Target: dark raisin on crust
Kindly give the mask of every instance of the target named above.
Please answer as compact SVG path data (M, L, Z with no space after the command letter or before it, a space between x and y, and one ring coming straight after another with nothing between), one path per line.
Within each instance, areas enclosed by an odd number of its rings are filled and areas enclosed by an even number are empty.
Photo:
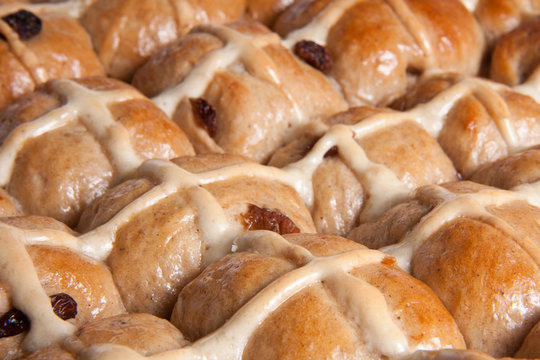
M77 303L72 297L67 294L63 293L59 293L51 296L51 302L54 311L57 316L64 320L74 318L77 314Z
M244 220L248 230L269 230L281 234L281 235L291 233L299 233L300 229L285 215L278 211L259 207L255 205L251 204L246 214L244 214Z
M325 153L324 158L327 158L332 157L338 154L339 151L337 146L333 146Z
M324 47L312 41L308 40L301 40L295 44L294 49L294 53L300 58L313 67L319 70L324 73L328 73L331 69L332 65L332 61L330 56Z
M217 130L217 122L216 113L212 106L205 100L201 98L195 99L190 99L193 110L195 116L200 122L203 126L209 135L212 139L216 134Z
M30 327L30 321L24 313L17 309L12 309L0 317L0 338L14 336L27 331ZM64 320L70 319L75 317L77 313L77 303L72 297L64 293L61 293L50 296L52 309L57 316Z
M12 309L3 315L0 319L0 338L14 336L24 332L28 330L30 326L30 322L24 313L16 309Z
M6 22L12 29L18 33L20 39L24 41L32 38L40 33L42 28L42 23L41 19L31 12L24 10L20 10L16 12L5 16L1 19Z

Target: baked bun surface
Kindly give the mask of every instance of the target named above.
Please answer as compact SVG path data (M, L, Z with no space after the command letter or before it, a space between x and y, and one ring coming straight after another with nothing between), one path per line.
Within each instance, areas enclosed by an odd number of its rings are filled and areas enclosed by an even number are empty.
M328 116L346 108L343 98L332 82L321 72L295 57L281 42L279 36L257 22L243 21L224 26L212 25L198 26L187 35L158 53L136 72L133 81L134 86L150 97L185 131L198 153L223 152L246 156L264 164L277 148L295 137L299 126L311 120Z
M540 290L540 186L539 177L540 115L539 25L540 2L515 0L63 0L0 1L0 359L158 360L249 359L485 360L539 358Z
M37 86L51 79L60 78L77 78L91 76L101 76L105 74L103 67L93 49L88 35L81 25L74 19L60 14L46 13L42 14L0 5L0 14L2 18L0 26L0 32L4 38L0 41L0 108L5 107L22 94L29 93ZM26 30L19 30L20 34L16 31L21 28Z
M261 165L237 156L218 154L209 154L175 159L170 162L152 160L144 164L139 171L140 176L122 183L108 191L84 212L79 228L88 237L99 237L104 231L111 240L111 248L106 260L109 265L128 312L145 312L164 317L169 317L178 292L210 262L231 252L232 240L239 234L247 230L267 229L281 233L294 232L315 232L314 225L309 212L294 189L279 179L283 175L279 170ZM133 272L133 264L137 264L137 271Z
M540 309L535 300L540 296L538 264L540 252L536 220L540 214L538 208L531 205L525 200L527 193L504 191L470 182L458 182L444 185L421 188L412 201L390 210L377 222L362 225L350 233L349 237L369 246L378 248L398 258L398 264L431 287L452 314L464 336L468 348L479 350L496 357L512 356L540 316Z
M101 76L77 80L57 79L44 84L34 92L20 98L14 103L0 112L3 166L5 170L3 182L8 192L18 200L24 213L51 216L72 226L76 224L83 208L107 189L135 170L145 159L152 158L166 159L193 153L193 148L181 130L174 124L153 104L134 89L118 81Z
M194 26L203 23L224 23L236 20L242 15L244 8L244 1L232 0L206 0L200 1L178 0L167 1L163 0L97 0L89 7L81 17L81 21L91 36L95 49L109 76L129 82L135 70L160 48L188 32Z
M463 347L463 340L453 321L439 301L423 284L409 276L393 265L393 260L340 237L309 234L280 235L264 232L251 232L238 239L239 251L225 257L210 265L180 293L172 319L192 341L208 335L192 344L193 351L207 351L222 338L234 335L233 349L247 359L352 357L382 358L394 352L405 354L417 347L437 348L442 347ZM373 323L369 316L376 313L378 320Z
M476 74L479 69L483 50L483 35L475 19L459 1L347 1L310 0L294 2L276 21L274 28L292 46L302 40L310 40L326 48L333 62L330 74L341 86L350 105L384 105L406 92L419 76L426 72L441 71L455 71L470 75Z

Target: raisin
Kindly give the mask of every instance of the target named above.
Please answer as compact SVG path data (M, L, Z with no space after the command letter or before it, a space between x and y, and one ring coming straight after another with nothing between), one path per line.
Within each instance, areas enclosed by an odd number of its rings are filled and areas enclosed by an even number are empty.
M192 107L195 115L199 120L209 135L212 139L216 134L217 130L217 123L216 112L209 103L205 100L201 98L191 99Z
M0 338L17 335L26 331L30 328L30 322L26 315L21 311L17 309L12 309L0 317ZM57 316L64 320L70 319L75 317L77 313L77 304L72 297L64 293L60 293L50 296L50 297L53 310Z
M261 208L255 205L250 205L248 212L244 215L244 219L247 226L248 230L269 230L281 234L281 235L291 233L299 233L300 229L285 215L278 211L265 208Z
M42 27L42 23L41 19L34 14L26 10L20 10L2 18L13 30L17 32L21 40L27 40L37 35L41 32Z
M67 294L63 293L59 293L51 296L51 303L54 311L57 316L64 320L70 319L75 317L77 313L77 304L73 298Z
M327 158L332 157L338 154L338 148L337 146L333 146L325 153L324 158Z
M24 332L28 330L30 326L30 322L24 313L16 309L12 309L3 315L0 319L0 338L14 336Z
M324 47L312 41L306 40L301 40L295 44L294 49L294 53L300 58L313 67L323 72L324 73L328 73L331 69L332 65L332 61L330 56Z

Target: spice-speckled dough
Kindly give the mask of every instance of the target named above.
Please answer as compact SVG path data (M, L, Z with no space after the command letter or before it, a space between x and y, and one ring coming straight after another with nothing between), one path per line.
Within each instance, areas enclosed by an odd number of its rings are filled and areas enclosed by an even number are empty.
M163 317L169 316L178 293L184 285L201 271L207 259L205 254L214 249L224 247L216 256L223 256L230 251L230 233L239 233L248 229L247 215L251 205L281 213L297 227L297 231L314 232L314 226L308 211L294 190L278 181L266 179L263 173L253 175L243 171L242 165L264 167L237 156L218 154L209 154L176 159L167 165L178 171L188 170L195 177L215 170L216 174L201 187L188 184L177 188L157 203L146 206L136 205L136 200L161 186L172 187L158 181L142 177L127 181L112 189L90 206L82 217L79 229L84 232L104 223L123 209L132 207L133 214L112 235L115 239L112 251L107 260L120 291L127 310L131 312L146 312ZM212 245L204 242L205 237L217 230L226 232ZM219 172L236 168L237 176L220 179ZM217 204L207 198L199 200L201 194L216 198ZM227 224L222 224L219 219L222 210ZM179 179L185 175L174 175Z
M150 356L162 352L182 347L188 343L184 338L181 332L168 321L145 313L131 313L118 315L90 322L81 328L77 336L80 341L86 346L90 346L105 343L109 343L127 346L145 356Z
M24 213L51 216L71 226L76 224L83 208L108 188L121 180L119 166L130 165L133 171L146 158L172 158L177 156L193 154L193 148L182 131L157 108L134 89L118 81L106 78L95 77L60 83L56 79L41 86L34 92L21 97L14 103L0 112L0 136L3 144L0 150L6 154L10 137L21 136L18 127L30 126L43 116L51 122L56 122L75 113L76 117L63 126L46 130L39 136L39 132L29 138L16 152L13 170L6 186L8 192L18 200ZM91 131L90 126L105 126L108 119L126 132L126 138L108 141L109 131ZM82 93L70 103L56 89L67 84L76 90L79 85ZM125 156L130 156L126 152L131 146L137 159L135 164L129 165ZM114 160L111 151L112 146L125 146L118 159ZM114 91L125 92L122 96L114 95ZM88 119L92 124L84 123L81 118ZM106 102L103 108L96 104ZM108 98L103 94L110 94Z
M527 336L519 350L514 354L514 357L519 358L528 358L533 359L540 358L540 322L538 322L532 329Z
M140 66L152 55L161 48L186 33L194 26L201 23L225 23L239 19L244 10L244 1L234 0L174 0L170 1L162 0L97 0L85 13L80 20L90 34L98 54L109 76L129 81L136 69Z
M336 0L307 0L296 2L282 13L274 25L275 30L284 37L293 36L295 40L301 40L305 36L319 36L315 29L298 38L293 32L303 28L309 28L311 22L327 10L336 5L339 9L337 21L319 27L327 31L327 36L318 40L327 49L333 61L333 65L330 74L341 86L346 98L351 105L385 105L406 92L417 80L419 75L434 71L453 71L473 76L479 69L484 47L484 39L480 28L471 13L457 0L434 0L364 1L348 2Z
M30 92L44 80L63 77L68 78L77 78L89 76L105 75L103 67L92 47L88 34L76 20L59 15L49 14L37 14L42 21L42 29L40 33L33 37L22 42L24 47L20 54L14 51L11 42L0 40L0 108L7 106L16 98L23 94ZM33 73L39 68L44 73L43 78L36 78ZM21 56L29 56L28 52L38 61L23 60ZM3 12L0 5L0 15L4 16Z
M73 298L77 304L77 315L71 322L77 326L81 326L91 320L109 317L125 312L121 299L109 269L102 263L63 248L44 245L27 245L26 249L32 260L42 286L49 296L61 293L67 294ZM16 217L4 218L1 222L23 229L50 229L72 233L72 231L63 224L51 218L30 216L31 217ZM25 333L18 335L0 338L0 357L10 359L21 355L20 342L24 339ZM0 314L2 315L12 309L10 289L0 278Z
M364 135L360 129L355 139L370 161L385 166L411 191L420 186L457 180L457 174L451 162L436 141L420 126L411 119L388 125ZM345 154L340 155L339 143L337 143L337 154L327 155L314 173L312 178L315 197L311 211L318 232L344 235L359 223L359 218L365 210L365 201L370 195L370 189L366 177L369 169L355 170ZM302 136L277 151L268 164L273 166L284 167L306 155L312 146L325 132L313 130L308 125ZM374 115L385 115L383 110L364 107L357 107L336 115L323 122L330 126L340 124L355 125L362 129L362 121ZM392 112L387 112L389 119L393 116Z
M531 97L518 92L508 87L489 82L482 84L479 79L471 78L463 78L450 74L424 79L417 87L394 103L394 106L402 110L411 110L421 105L436 101L438 95L449 93L454 89L461 87L465 90L460 97L449 106L442 121L442 126L438 135L437 140L464 179L469 179L475 171L484 165L493 162L520 150L536 146L540 143L540 104Z
M243 155L262 163L266 162L275 149L295 137L299 126L313 119L329 116L346 108L345 102L336 88L323 73L300 61L284 47L277 36L259 23L243 21L224 27L196 28L189 34L158 53L136 72L132 83L147 96L157 99L158 103L165 102L172 110L172 117L187 134L198 153L221 152ZM208 132L193 105L192 98L204 99L215 112L215 133ZM193 88L201 90L195 95L190 95ZM221 57L226 63L220 66Z
M540 273L538 269L540 256L540 235L537 222L540 210L524 201L518 195L470 182L447 183L442 187L429 186L418 190L415 200L390 210L377 222L362 225L351 232L348 237L372 247L396 244L381 250L403 257L400 266L410 265L411 274L429 285L453 315L465 339L468 348L485 352L495 357L512 356L530 330L540 318Z
M374 359L384 358L378 349L370 327L361 312L354 309L352 303L346 302L347 294L367 291L363 284L383 296L392 321L406 335L410 349L418 346L432 348L449 347L464 348L463 340L453 320L439 301L425 285L406 274L394 265L390 258L379 262L354 266L346 276L347 280L339 275L339 265L326 267L331 275L318 279L319 273L315 272L309 278L316 278L314 282L302 286L282 303L270 305L274 308L252 332L241 335L249 338L245 348L239 350L243 359L296 359L300 358L323 359L335 356L341 358L358 357ZM229 255L213 263L181 292L171 320L180 327L185 335L195 339L210 333L208 341L220 336L221 328L226 326L231 316L245 316L244 321L250 321L246 314L240 315L245 308L250 306L267 288L276 284L297 271L313 266L316 260L311 261L295 256L294 250L279 253L279 247L270 247L266 250L247 250ZM292 234L283 236L290 246L303 247L319 260L352 253L366 251L362 246L339 237L310 234ZM280 290L274 287L270 294L278 296ZM260 308L260 312L267 313L266 309ZM295 282L295 286L306 279ZM284 282L282 291L288 286Z

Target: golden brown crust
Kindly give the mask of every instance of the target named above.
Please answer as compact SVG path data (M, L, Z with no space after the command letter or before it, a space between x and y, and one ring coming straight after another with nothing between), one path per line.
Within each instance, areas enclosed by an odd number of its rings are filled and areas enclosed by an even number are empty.
M261 22L268 26L271 26L277 17L283 11L289 6L294 3L295 0L246 0L245 18L252 19Z
M223 42L217 38L209 34L198 34L187 35L182 37L177 41L159 51L156 55L151 57L135 74L131 83L147 96L154 97L164 90L176 84L181 79L185 78L195 63L199 62L204 55L222 46Z
M8 192L19 200L24 213L52 216L71 226L76 224L83 208L118 180L118 164L113 161L110 151L99 134L94 133L77 120L37 137L31 137L18 152L10 181L7 185ZM112 118L125 128L135 152L140 159L157 158L166 159L182 155L193 155L193 149L183 132L160 110L148 100L143 98L133 89L126 85L111 79L95 77L82 79L77 82L91 90L99 91L128 90L140 98L115 102L107 106ZM55 81L40 86L36 91L23 97L0 113L1 131L0 137L4 140L22 124L30 122L62 106L72 106L55 91ZM77 109L84 116L90 116L85 111L96 112L98 118L106 118L108 114L98 113L99 106L90 110L81 108Z
M82 16L81 21L91 35L95 47L109 75L129 82L136 69L140 66L159 49L185 34L195 25L208 22L215 23L225 23L239 19L244 9L243 1L233 0L202 0L197 1L187 0L97 0Z
M491 56L490 77L496 81L501 82L510 86L515 86L524 82L534 71L540 63L540 51L536 45L540 40L540 19L534 19L522 24L512 31L501 36L496 42Z
M5 107L22 94L30 92L40 83L39 79L35 79L32 74L38 66L43 69L47 79L51 79L63 77L68 78L75 78L104 75L103 67L93 50L88 34L76 20L58 15L48 14L39 14L43 25L41 32L34 37L23 42L29 52L33 53L37 57L38 63L34 64L25 62L14 53L7 41L0 41L0 66L2 70L0 74L0 108Z
M218 32L224 30L217 27L209 29L197 28L185 37L165 48L153 57L135 73L133 84L149 97L167 91L174 93L170 86L185 85L192 73L203 69L196 67L206 63L227 45L232 48L230 56L237 51L240 55L232 64L214 71L210 65L208 76L210 80L198 98L204 100L215 114L216 129L214 133L209 133L202 125L193 105L193 99L183 98L167 101L175 101L173 118L187 134L198 153L221 152L244 155L264 164L277 148L295 136L298 126L315 118L324 117L345 109L345 103L333 84L320 72L295 58L279 41L277 37L259 23L244 21L229 25L226 30L243 39L248 45L228 42L221 36L210 35L211 31Z
M533 183L540 180L540 150L535 148L523 152L508 156L491 163L485 165L481 167L471 176L471 180L480 183L504 189L511 189L516 186L524 184Z
M316 282L303 288L288 298L261 323L251 334L242 355L243 359L304 358L324 359L330 356L373 358L380 358L381 354L373 348L368 331L362 324L362 316L350 317L355 311L347 307L352 305L343 301L341 292L356 291L352 282L346 285L337 277ZM190 319L183 323L183 317L176 318L177 322L198 337L212 330L203 324L213 323L221 325L236 311L242 312L242 305L250 298L254 299L262 293L267 283L275 284L295 268L302 269L302 264L285 260L279 256L252 252L240 252L226 257L212 264L182 291L175 312ZM427 287L394 266L392 261L355 267L348 276L359 279L383 294L392 319L405 334L411 346L464 347L462 337L449 314ZM300 246L305 244L321 258L338 254L345 254L349 251L363 251L361 247L342 238L309 234L284 236ZM231 297L238 293L242 294L241 299ZM331 250L325 247L327 240L331 245Z
M283 37L285 37L289 33L308 24L323 8L329 4L332 0L323 0L319 1L307 0L296 0L293 6L291 6L278 17L273 27L273 29Z
M77 226L77 230L83 233L95 228L105 223L123 208L132 201L143 194L151 188L153 184L148 179L135 179L128 180L121 184L106 191L103 195L84 210Z
M183 332L186 337L194 341L208 334L222 326L230 317L261 289L284 273L292 269L294 265L278 257L271 257L254 253L236 253L228 255L214 263L214 264L186 286L179 295L171 316L171 322ZM236 279L234 283L228 284L232 279ZM223 281L227 283L225 287Z
M420 79L417 84L404 95L394 100L389 106L394 109L402 111L406 111L411 109L420 104L426 103L434 99L436 95L446 90L458 82L460 78L459 74L453 73L442 73L444 74L439 74Z
M377 1L366 1L356 2L343 13L336 23L331 25L325 44L334 64L330 73L342 87L346 98L351 105L384 105L404 94L420 75L431 70L453 71L469 75L476 74L479 68L483 50L483 38L481 31L473 17L459 1L434 1L412 0L403 2ZM305 25L335 2L326 0L298 1L288 8L275 24L276 31L284 36Z
M489 226L472 220L465 220L447 226L417 251L413 260L412 274L427 283L441 299L456 320L465 338L469 348L482 350L494 356L509 356L513 354L540 314L540 309L530 301L530 294L540 294L540 276L537 270L537 266L513 240L497 232ZM492 271L503 266L505 271Z
M355 356L367 347L354 336L354 328L340 313L339 305L335 304L320 286L306 289L287 300L277 311L273 312L259 328L255 331L246 347L243 359L296 359L302 357L313 359L323 359L333 356L345 358Z
M472 10L481 25L487 39L490 44L500 36L511 31L523 22L525 22L540 13L540 3L535 0L531 1L513 0L480 0Z
M20 210L20 206L17 201L4 190L0 188L0 217L17 216L22 214Z
M413 247L410 262L411 274L429 285L446 306L456 321L465 339L468 348L483 351L495 357L510 356L516 351L525 336L540 316L540 308L534 299L540 296L540 275L537 262L540 250L536 220L540 214L540 210L523 201L495 201L508 193L470 182L456 182L444 186L451 194L434 187L427 187L419 191L416 201L392 209L378 223L362 226L353 232L357 240L370 239L366 244L383 245L393 242L401 243L400 247L413 246L413 238L422 237L423 241ZM440 224L429 225L429 220L437 216L445 216ZM460 204L460 197L454 194L461 194L470 199ZM484 191L493 191L489 199L482 195ZM391 252L393 248L385 248Z
M125 311L118 292L111 276L109 269L102 264L86 257L58 248L33 245L26 248L32 259L43 287L50 296L59 293L68 293L77 303L77 315L74 323L80 326L91 320L109 317Z
M411 228L425 215L433 208L427 204L423 204L416 200L397 205L389 210L375 222L369 222L361 224L353 229L347 234L347 238L352 239L370 248L378 249L388 245L394 244L400 241Z
M69 126L28 142L23 150L19 153L8 189L11 194L20 200L23 210L25 214L39 214L53 217L73 226L76 222L79 214L89 201L105 191L113 182L113 169L95 141L87 134L83 126ZM76 173L71 170L80 168ZM58 189L66 189L59 193Z
M521 358L536 359L540 358L540 322L538 322L532 329L526 337L518 351L514 355L515 358Z
M494 360L494 358L485 353L479 351L467 349L442 349L440 350L429 350L427 351L421 350L414 353L405 359L412 360L440 360L444 359L449 360ZM508 360L511 358L502 358Z
M25 355L20 360L51 360L55 359L60 360L75 360L75 357L70 353L58 345L51 345L51 346L41 349Z
M129 347L144 356L150 356L162 352L179 348L187 344L187 342L179 330L166 320L148 314L140 313L134 313L130 314L122 314L90 322L81 328L77 336L83 345L87 347L104 343L121 345Z

